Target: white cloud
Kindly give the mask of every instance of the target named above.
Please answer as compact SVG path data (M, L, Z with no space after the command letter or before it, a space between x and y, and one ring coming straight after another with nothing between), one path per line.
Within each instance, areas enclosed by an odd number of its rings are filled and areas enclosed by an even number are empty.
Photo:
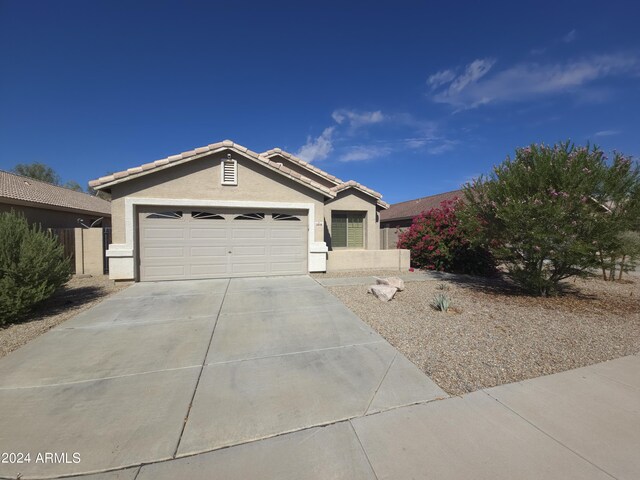
M611 136L615 135L619 135L621 132L617 130L601 130L603 131L599 131L594 134L596 137Z
M348 149L339 159L341 162L349 162L366 161L389 154L392 150L386 146L355 146Z
M610 76L637 73L640 64L636 56L625 54L613 54L609 55L595 55L584 59L554 64L524 63L515 65L484 78L492 64L477 60L468 66L463 74L456 78L449 86L433 94L432 98L435 102L453 105L459 109L472 108L485 104L503 101L521 101L532 97L574 91L596 80Z
M572 30L562 37L562 41L566 43L570 43L576 40L577 36L577 33L575 29Z
M454 71L447 69L448 70L443 70L436 73L428 77L427 82L429 86L430 86L432 90L452 81L456 76Z
M496 60L487 58L488 59L476 59L466 67L464 72L452 81L449 88L449 92L458 92L466 88L470 84L477 82L481 78L489 72Z
M434 155L438 155L449 151L453 149L457 145L458 141L448 140L445 139L430 145L427 149L427 153Z
M349 123L351 127L356 128L363 126L382 122L385 118L381 111L363 112L358 112L353 110L343 109L333 111L332 116L333 120L341 126L344 122Z
M333 138L334 127L327 127L322 133L322 134L314 139L310 136L307 137L307 141L296 153L297 156L308 162L326 159L333 149Z

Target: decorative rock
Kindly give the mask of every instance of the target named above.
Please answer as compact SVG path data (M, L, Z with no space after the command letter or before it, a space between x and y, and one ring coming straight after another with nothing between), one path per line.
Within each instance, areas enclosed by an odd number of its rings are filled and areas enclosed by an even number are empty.
M393 277L383 278L374 277L376 280L377 284L382 285L388 285L394 287L398 289L398 291L402 291L406 288L403 280L397 277Z
M394 296L398 289L392 286L386 285L371 285L368 289L368 293L372 293L380 300L384 302L390 301Z

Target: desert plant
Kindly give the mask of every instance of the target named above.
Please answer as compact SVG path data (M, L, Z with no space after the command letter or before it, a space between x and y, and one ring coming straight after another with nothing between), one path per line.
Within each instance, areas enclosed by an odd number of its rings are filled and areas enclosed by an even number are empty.
M44 231L38 226L30 226L24 216L12 212L0 213L0 325L19 320L36 305L51 296L56 289L68 281L71 273L70 260L64 257L63 247L54 236Z
M634 271L640 261L640 232L632 231L626 231L619 235L620 247L620 252L618 262L618 279L621 280L623 273ZM612 277L614 272L610 272Z
M447 295L443 293L437 293L434 297L430 304L432 308L438 311L446 312L450 309L451 305L451 298Z
M504 265L513 279L529 292L545 296L558 293L561 280L574 276L586 276L600 263L598 259L599 252L620 232L622 218L628 216L610 214L612 202L624 203L626 210L633 211L640 201L640 185L637 167L631 166L629 160L617 154L614 162L608 162L603 152L595 147L577 147L568 142L553 146L538 145L517 149L514 159L508 158L487 177L483 176L465 186L465 209L460 214L467 229L474 233L474 243L488 248L497 260ZM620 165L627 165L626 174L621 175Z
M411 253L411 261L413 266L430 270L483 275L493 273L495 266L493 259L487 250L481 246L472 245L467 231L463 229L457 214L462 203L457 199L442 202L439 207L434 208L415 217L410 228L400 234L398 242L398 248L410 249Z
M439 283L437 284L436 284L435 288L438 290L448 291L450 286L445 283Z

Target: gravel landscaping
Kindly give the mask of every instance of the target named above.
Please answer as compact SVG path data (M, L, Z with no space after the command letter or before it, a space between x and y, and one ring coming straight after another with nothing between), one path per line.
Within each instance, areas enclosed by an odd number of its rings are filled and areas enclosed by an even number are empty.
M65 286L31 313L29 317L20 323L0 327L0 358L6 355L54 327L100 302L109 296L125 288L127 284L116 284L106 276L94 277L78 277L74 276Z
M412 282L390 302L384 303L366 293L367 286L332 286L328 289L449 393L455 395L584 366L640 352L640 278L614 283L596 279L571 281L565 283L570 292L555 298L540 298L523 295L500 280L487 280L468 277L462 280ZM445 293L452 298L453 309L446 313L436 311L429 305L436 293Z

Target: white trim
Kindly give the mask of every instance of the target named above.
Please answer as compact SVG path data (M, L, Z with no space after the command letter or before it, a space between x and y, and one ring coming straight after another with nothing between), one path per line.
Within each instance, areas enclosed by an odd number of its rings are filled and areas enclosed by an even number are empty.
M142 206L166 206L221 207L255 209L273 209L306 210L308 218L308 263L309 271L317 271L318 263L317 257L312 263L312 253L317 254L326 250L325 242L315 242L315 205L311 203L246 201L224 200L182 199L158 198L125 197L125 244L111 244L107 253L107 257L129 257L133 260L135 249L135 207Z

